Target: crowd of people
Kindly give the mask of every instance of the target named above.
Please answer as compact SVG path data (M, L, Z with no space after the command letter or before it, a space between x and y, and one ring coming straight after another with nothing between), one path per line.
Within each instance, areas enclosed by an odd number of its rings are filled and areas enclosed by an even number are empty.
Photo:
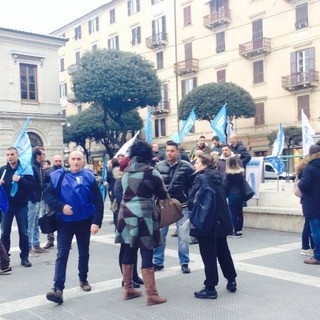
M151 145L141 140L136 141L131 147L128 155L119 154L109 161L106 182L94 175L93 171L85 166L84 155L79 151L70 152L68 171L63 166L62 156L58 155L53 156L53 166L46 158L45 149L41 147L34 147L32 157L32 174L20 174L18 169L20 165L18 151L13 147L8 148L6 153L7 164L0 168L0 182L8 198L9 208L2 216L0 248L1 274L9 274L13 271L10 262L10 239L13 220L15 218L18 226L21 266L32 267L29 257L34 258L49 251L55 244L55 237L53 233L47 235L47 242L44 247L40 246L38 219L49 209L55 211L57 230L57 252L52 289L46 293L47 299L58 304L63 303L63 291L65 287L67 263L73 237L76 237L78 252L78 268L79 286L84 291L91 291L91 286L88 280L90 235L98 232L102 224L104 208L104 200L99 185L104 185L107 189L113 215L113 221L115 228L115 242L120 244L119 253L119 264L123 279L122 284L125 300L142 297L142 292L138 288L144 284L146 304L151 305L164 303L168 300L158 294L155 281L155 272L165 269L165 254L168 226L161 228L155 205L156 199L175 198L181 203L183 217L176 222L179 265L183 274L190 273L189 243L180 230L187 220L192 209L196 193L200 189L203 176L216 195L216 208L215 212L217 224L208 231L204 232L190 225L190 236L198 241L205 274L204 287L200 290L194 292L194 297L202 299L216 299L218 295L216 288L218 281L218 263L227 282L226 289L231 292L237 291L237 275L228 243L228 237L239 238L243 236L243 208L246 204L241 197L241 185L245 176L245 168L252 157L236 135L231 135L229 144L222 144L218 137L214 135L211 148L202 135L190 154L190 158L180 151L179 145L173 141L167 141L163 153L157 144ZM310 148L310 154L299 167L299 187L303 195L301 200L303 212L306 219L303 235L303 252L313 253L311 257L303 261L307 264L320 264L320 209L318 201L320 170L320 146L315 145ZM137 266L141 265L141 279ZM13 193L13 182L18 185ZM140 254L142 263L137 263Z

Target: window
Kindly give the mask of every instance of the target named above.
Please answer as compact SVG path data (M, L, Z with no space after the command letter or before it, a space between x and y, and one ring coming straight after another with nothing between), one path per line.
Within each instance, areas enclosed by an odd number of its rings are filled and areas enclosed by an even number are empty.
M36 65L26 64L20 64L20 81L21 99L23 100L30 101L34 101L34 102L38 101L38 94L37 89L38 91L37 78L37 67Z
M79 26L75 28L75 32L74 39L77 40L81 39L82 35L81 37L81 26Z
M192 42L188 43L187 42L184 46L185 55L185 59L187 62L189 59L191 64L192 62L193 55L192 52Z
M263 47L263 28L262 19L258 19L252 22L252 43L253 49L258 49Z
M306 3L299 5L296 8L296 21L295 26L297 30L304 28L308 26L308 4Z
M161 88L161 102L158 106L164 109L168 109L169 107L169 98L168 87L168 83L162 83Z
M76 51L75 54L75 62L76 64L80 64L80 58L81 60L80 51Z
M221 13L222 15L224 10L229 8L229 0L211 0L209 4L210 6L210 12L212 13L216 12L220 14L217 16L221 17Z
M137 45L141 43L141 27L139 26L137 27L132 29L132 40L131 42L133 46Z
M157 19L153 20L152 21L152 35L155 36L157 35L160 41L161 40L167 40L163 37L165 37L166 29L166 18L167 17L163 16Z
M314 71L315 69L315 49L314 47L303 50L294 52L291 53L290 61L291 65L291 70L292 80L293 84L297 84L312 80L315 75Z
M99 19L97 16L95 19L91 20L88 22L89 34L91 34L95 32L99 31Z
M257 61L253 62L253 82L254 84L264 82L264 71L263 60L259 60L261 61Z
M140 11L140 0L128 0L127 2L128 16L130 16Z
M222 70L218 70L217 73L217 83L225 83L226 81L226 70L224 69Z
M67 97L67 83L64 83L60 84L60 98L64 98Z
M166 136L166 123L164 118L160 119L155 119L155 137L162 137Z
M151 5L154 5L163 1L164 0L151 0Z
M216 34L216 53L224 52L225 50L225 32L220 32Z
M255 125L263 125L265 124L264 111L264 104L263 102L261 103L256 103L255 105L256 109L255 120Z
M39 135L33 132L28 132L28 134L32 148L36 146L43 146L43 142Z
M97 51L98 49L98 45L97 44L93 44L92 47L92 51Z
M108 38L108 49L114 49L119 50L119 37L118 35L113 37L112 36L109 40Z
M59 62L60 68L60 72L64 71L65 69L64 62L64 58L60 58Z
M183 80L181 81L182 97L182 98L186 95L194 88L197 86L197 79L196 77L194 78Z
M191 20L191 6L186 6L188 7L184 7L183 11L184 19L184 26L186 26L191 25L192 21Z
M111 9L109 12L110 22L110 24L112 24L116 22L115 11L115 9Z
M159 51L156 55L157 61L157 69L160 70L158 69L163 69L164 65L163 52L162 50L160 53Z
M309 120L310 116L310 110L309 99L309 95L302 95L304 96L299 96L297 97L298 109L298 120L301 120L301 110L305 111L304 112L304 113Z

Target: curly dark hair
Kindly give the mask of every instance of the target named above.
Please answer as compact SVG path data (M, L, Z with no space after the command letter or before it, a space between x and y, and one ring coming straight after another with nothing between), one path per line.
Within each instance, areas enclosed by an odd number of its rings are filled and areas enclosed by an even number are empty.
M130 159L131 159L136 156L149 162L152 160L153 156L152 150L152 146L145 141L141 140L134 142L130 149Z

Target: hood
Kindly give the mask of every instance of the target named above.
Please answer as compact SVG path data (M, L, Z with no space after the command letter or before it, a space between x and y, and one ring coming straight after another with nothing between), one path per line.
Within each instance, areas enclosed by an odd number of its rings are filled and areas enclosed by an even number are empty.
M208 169L207 167L207 169L199 171L198 174L205 174L205 175L208 180L209 185L212 184L210 185L222 184L223 180L223 173L215 169Z
M124 170L127 172L133 173L135 172L148 171L152 171L153 169L154 168L150 166L148 161L139 157L133 157L130 161L130 162L126 169Z
M310 161L309 164L314 166L318 168L320 168L320 159L318 154L318 157Z
M236 174L243 173L244 171L244 169L242 168L239 168L235 169L226 169L225 173L226 172L228 174Z
M220 155L219 159L226 160L231 157L235 156L233 152L231 152L231 155L227 157L225 157L222 153L221 156Z

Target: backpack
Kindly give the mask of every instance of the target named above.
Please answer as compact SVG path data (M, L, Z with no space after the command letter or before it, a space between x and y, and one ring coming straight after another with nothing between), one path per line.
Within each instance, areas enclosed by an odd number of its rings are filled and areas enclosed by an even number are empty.
M201 181L201 185L199 189L196 193L192 209L189 216L189 219L192 225L198 230L202 232L206 232L211 230L215 228L216 222L216 193L208 184L207 179L204 174L198 174Z

